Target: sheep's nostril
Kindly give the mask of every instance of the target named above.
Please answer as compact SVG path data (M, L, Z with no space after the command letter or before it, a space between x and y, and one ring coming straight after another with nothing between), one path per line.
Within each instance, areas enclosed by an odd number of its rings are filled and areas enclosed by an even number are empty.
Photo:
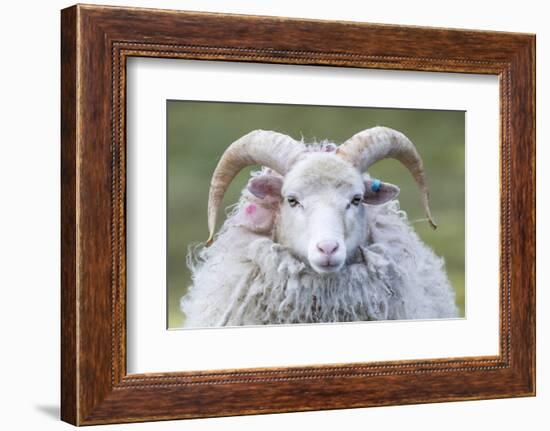
M333 254L337 251L339 246L337 241L328 240L324 240L317 243L317 249L324 254L329 256Z

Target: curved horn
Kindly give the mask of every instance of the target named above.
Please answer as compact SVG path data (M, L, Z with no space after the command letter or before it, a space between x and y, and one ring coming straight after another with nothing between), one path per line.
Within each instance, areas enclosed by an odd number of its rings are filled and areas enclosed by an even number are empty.
M363 172L367 170L369 166L385 158L394 158L401 162L411 173L421 192L422 204L427 217L432 228L436 228L437 226L431 214L429 203L429 194L422 160L412 142L403 134L390 128L382 127L374 127L355 134L338 148L337 153L342 157L347 160Z
M298 154L304 150L304 146L299 142L286 135L271 131L256 130L251 132L234 142L226 149L218 163L212 177L209 194L208 207L208 220L209 236L206 245L212 244L218 210L224 195L229 185L236 175L244 168L251 165L260 165L268 167L282 175L286 174Z

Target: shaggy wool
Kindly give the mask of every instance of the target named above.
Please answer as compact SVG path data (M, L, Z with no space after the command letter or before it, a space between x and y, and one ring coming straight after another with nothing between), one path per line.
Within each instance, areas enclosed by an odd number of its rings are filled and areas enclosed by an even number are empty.
M201 244L189 250L188 265L192 272L192 284L187 293L181 300L181 309L185 315L184 327L203 327L355 321L452 318L457 316L454 293L446 275L444 261L422 242L408 221L397 200L376 206L368 206L367 241L338 273L318 274L284 247L273 241L270 233L262 234L243 227L238 221L245 205L252 199L246 189L220 230L212 246L208 248Z

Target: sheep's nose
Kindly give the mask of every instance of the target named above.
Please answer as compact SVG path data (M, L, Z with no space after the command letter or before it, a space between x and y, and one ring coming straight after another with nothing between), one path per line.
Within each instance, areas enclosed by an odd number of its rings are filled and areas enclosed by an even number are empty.
M329 240L324 240L317 243L317 249L324 254L328 256L332 255L333 254L337 251L339 246L337 241Z

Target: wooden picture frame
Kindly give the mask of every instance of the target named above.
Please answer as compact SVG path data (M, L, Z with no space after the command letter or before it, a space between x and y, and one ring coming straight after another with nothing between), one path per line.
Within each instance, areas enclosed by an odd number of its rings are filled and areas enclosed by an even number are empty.
M386 25L127 8L77 5L63 10L61 30L62 219L61 419L79 425L360 407L525 396L535 395L535 35ZM125 159L126 155L125 120L125 60L132 56L312 65L401 70L455 72L498 75L500 84L501 217L500 228L500 355L494 356L237 370L143 374L126 374Z

